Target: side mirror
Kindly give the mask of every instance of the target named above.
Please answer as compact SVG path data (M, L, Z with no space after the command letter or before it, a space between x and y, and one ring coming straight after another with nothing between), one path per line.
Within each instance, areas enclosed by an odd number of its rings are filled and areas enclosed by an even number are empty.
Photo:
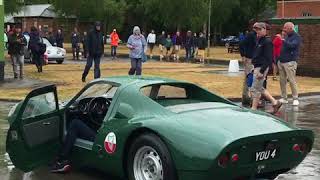
M118 108L117 112L115 116L115 118L120 119L130 119L134 117L134 110L129 104L121 103L120 104Z

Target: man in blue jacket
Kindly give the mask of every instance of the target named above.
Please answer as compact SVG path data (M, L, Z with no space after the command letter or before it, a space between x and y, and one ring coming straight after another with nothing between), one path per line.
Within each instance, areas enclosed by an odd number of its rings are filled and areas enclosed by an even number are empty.
M280 79L281 94L282 98L279 100L283 103L288 103L287 97L287 93L286 89L287 81L288 80L291 88L293 100L293 104L294 106L298 106L299 105L298 96L298 92L296 80L297 61L299 56L299 50L301 42L301 38L299 34L294 31L294 25L292 22L288 22L284 24L283 30L286 35L281 51L278 64Z

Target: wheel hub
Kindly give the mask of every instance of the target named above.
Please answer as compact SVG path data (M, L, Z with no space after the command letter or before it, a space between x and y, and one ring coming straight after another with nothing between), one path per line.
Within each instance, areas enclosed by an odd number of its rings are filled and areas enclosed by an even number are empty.
M135 179L138 180L163 180L163 168L162 163L160 157L156 151L151 147L147 146L144 146L138 150L134 158L134 163L133 167Z

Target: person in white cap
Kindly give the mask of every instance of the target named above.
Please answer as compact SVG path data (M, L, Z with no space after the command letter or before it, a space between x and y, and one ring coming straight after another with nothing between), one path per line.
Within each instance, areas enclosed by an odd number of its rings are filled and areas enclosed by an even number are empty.
M111 53L112 59L115 59L116 58L117 48L119 44L119 35L117 34L117 30L115 29L112 30L114 31L110 34L111 44Z

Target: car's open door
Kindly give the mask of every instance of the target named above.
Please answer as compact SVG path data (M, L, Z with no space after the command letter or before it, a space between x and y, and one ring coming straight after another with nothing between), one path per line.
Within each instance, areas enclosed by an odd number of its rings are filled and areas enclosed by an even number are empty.
M16 117L11 124L7 136L6 149L14 165L18 168L24 171L30 171L39 166L46 164L51 160L52 160L57 153L61 144L63 125L63 118L59 111L59 107L56 88L54 84L34 90L28 94L26 98L22 103L20 109L17 113Z

